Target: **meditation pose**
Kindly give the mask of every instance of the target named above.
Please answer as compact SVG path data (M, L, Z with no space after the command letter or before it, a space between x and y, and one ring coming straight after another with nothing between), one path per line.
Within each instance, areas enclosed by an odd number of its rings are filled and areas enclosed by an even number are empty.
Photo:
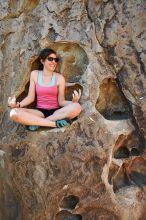
M35 70L31 72L29 89L28 94L21 102L16 102L16 99L10 97L8 100L8 105L12 108L10 112L10 118L14 121L22 124L27 125L30 130L35 130L39 128L39 126L54 127L61 127L66 126L70 124L72 119L79 115L81 111L81 107L78 102L81 95L81 91L78 92L75 90L72 95L72 101L65 100L65 81L64 77L60 74L55 72L56 65L59 60L55 51L51 49L47 48L40 52L39 59L41 67L42 66L41 70ZM36 105L35 109L30 109L25 107L32 103L36 98Z

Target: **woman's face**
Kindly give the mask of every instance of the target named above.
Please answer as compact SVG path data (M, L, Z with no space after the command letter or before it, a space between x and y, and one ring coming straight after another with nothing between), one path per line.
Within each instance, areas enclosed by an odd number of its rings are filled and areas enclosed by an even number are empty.
M52 54L54 53L51 54L47 57L43 63L44 67L51 71L54 71L57 65L58 60L59 61L56 55L57 54Z

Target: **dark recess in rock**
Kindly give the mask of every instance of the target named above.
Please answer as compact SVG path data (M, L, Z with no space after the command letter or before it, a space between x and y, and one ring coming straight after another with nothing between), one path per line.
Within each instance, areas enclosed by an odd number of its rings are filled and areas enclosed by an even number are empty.
M63 208L68 209L72 209L70 210L74 209L79 201L79 198L78 197L73 195L69 195L68 197L64 197L60 204L60 207Z

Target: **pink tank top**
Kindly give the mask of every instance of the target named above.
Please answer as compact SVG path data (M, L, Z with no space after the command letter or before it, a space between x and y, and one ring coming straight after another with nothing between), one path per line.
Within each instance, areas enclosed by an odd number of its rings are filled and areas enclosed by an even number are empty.
M37 103L37 108L41 108L50 110L51 109L59 108L58 97L58 88L57 83L58 75L55 73L53 73L52 79L48 86L44 85L43 84L43 72L39 70L38 77L36 85L36 89Z

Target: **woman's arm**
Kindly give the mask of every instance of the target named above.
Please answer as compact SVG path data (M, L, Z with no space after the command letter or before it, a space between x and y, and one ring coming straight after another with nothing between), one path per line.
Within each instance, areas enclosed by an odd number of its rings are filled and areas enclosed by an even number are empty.
M75 90L73 94L72 93L73 98L72 101L69 101L65 100L65 78L61 75L60 74L58 81L59 90L58 97L58 101L60 106L62 107L71 103L78 102L80 98L81 94L81 90L79 90L79 93Z
M37 75L37 71L32 71L31 74L30 78L30 82L28 94L19 104L20 104L20 107L24 107L32 103L35 99L35 83L36 81L35 80Z

